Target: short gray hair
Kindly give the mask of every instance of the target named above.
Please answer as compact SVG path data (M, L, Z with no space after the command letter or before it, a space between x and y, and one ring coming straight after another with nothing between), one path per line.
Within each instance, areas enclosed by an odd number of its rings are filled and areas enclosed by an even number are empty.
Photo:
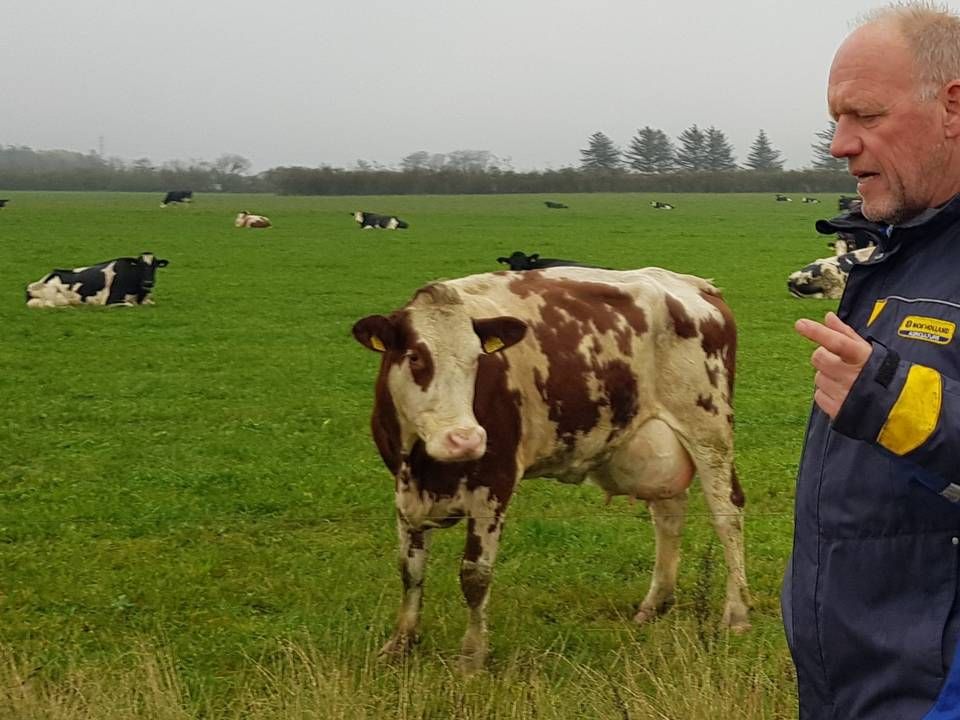
M900 32L913 56L919 99L932 100L946 84L955 79L960 79L960 17L945 6L926 0L909 0L895 3L865 14L860 22L860 26L876 23L889 23Z

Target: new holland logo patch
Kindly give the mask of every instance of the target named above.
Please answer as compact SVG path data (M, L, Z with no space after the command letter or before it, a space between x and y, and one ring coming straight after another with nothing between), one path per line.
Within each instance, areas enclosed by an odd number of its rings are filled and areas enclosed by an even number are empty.
M905 338L924 341L942 345L950 343L954 336L956 327L955 323L939 319L919 316L908 316L902 322L898 330L898 335Z

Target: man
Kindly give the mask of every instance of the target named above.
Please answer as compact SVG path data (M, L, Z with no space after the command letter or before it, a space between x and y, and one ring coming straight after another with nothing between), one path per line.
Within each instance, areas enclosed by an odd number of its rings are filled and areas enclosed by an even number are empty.
M794 545L781 599L786 633L797 670L802 720L907 720L960 718L960 660L954 659L960 623L958 560L960 549L960 443L960 81L960 17L924 4L911 2L878 11L846 38L836 53L829 75L828 105L837 126L831 149L857 179L864 217L876 223L881 242L870 261L852 268L837 314L828 313L824 324L799 319L795 329L818 345L812 356L816 389L797 480Z

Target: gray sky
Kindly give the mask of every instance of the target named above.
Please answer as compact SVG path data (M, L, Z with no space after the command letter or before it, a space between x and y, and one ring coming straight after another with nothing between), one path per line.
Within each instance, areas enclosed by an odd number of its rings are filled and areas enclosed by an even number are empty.
M105 154L130 160L213 159L224 152L245 155L257 171L279 165L353 165L358 158L392 165L413 151L489 150L521 170L576 165L589 135L600 129L622 147L644 125L662 129L673 139L691 123L723 129L742 162L761 127L792 168L809 164L814 133L826 127L825 86L832 55L857 15L884 2L864 0L732 0L685 3L666 0L272 0L32 0L6 9L0 22L0 143L88 151L104 136Z

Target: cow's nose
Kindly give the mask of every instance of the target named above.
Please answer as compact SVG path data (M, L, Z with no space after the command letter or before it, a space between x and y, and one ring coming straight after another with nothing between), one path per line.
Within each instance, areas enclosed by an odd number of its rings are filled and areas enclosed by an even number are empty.
M484 452L486 440L486 432L481 426L467 428L459 428L449 431L445 438L445 442L452 455L459 457L476 459Z

